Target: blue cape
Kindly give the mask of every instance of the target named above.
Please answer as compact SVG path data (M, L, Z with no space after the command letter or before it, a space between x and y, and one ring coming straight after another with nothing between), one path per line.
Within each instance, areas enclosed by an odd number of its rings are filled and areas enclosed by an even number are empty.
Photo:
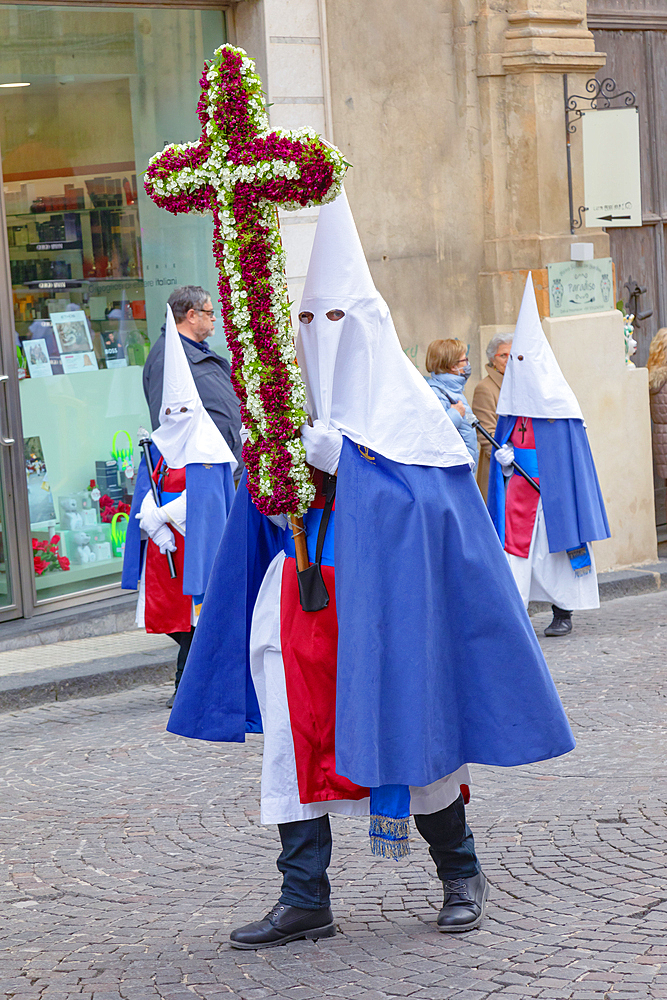
M582 543L611 537L605 508L585 427L580 419L532 419L539 471L539 481L550 553L579 548ZM502 544L505 538L505 484L500 464L492 459L489 478L488 508ZM518 416L500 416L498 422L495 437L499 444L507 443Z
M373 454L368 461L356 445L345 438L338 471L335 536L336 596L339 627L336 739L338 773L363 786L396 784L424 786L468 762L514 765L557 756L573 749L574 741L561 704L481 495L467 466L444 469L402 465ZM282 546L282 534L256 512L241 485L227 525L168 726L169 731L202 739L241 741L256 700L248 682L247 656L250 612L267 565Z
M233 478L229 464L206 465L194 463L186 466L187 509L183 580L183 594L199 596L205 592L215 557L235 494ZM150 481L145 461L142 457L137 476L126 537L121 586L126 589L137 589L143 563L143 551L145 543L141 541L141 534L137 517L143 500L150 487ZM155 446L151 444L151 457L155 467L161 455Z
M250 674L248 653L252 612L265 572L273 558L283 547L283 532L254 507L247 489L247 472L244 470L213 567L186 664L187 680L181 679L167 727L168 731L197 739L225 742L244 742L245 732L262 732L258 703Z

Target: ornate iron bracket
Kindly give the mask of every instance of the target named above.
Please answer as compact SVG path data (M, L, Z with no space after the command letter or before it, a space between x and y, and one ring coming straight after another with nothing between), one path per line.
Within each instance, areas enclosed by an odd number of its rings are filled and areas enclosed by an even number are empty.
M587 95L569 95L567 74L563 74L564 107L565 113L567 165L570 226L571 235L583 226L582 213L588 210L581 205L578 210L578 220L574 215L570 136L577 131L576 123L587 110L604 110L612 108L614 102L622 102L623 107L637 107L636 95L630 90L618 92L616 81L610 77L600 80L591 77L585 84ZM588 107L582 107L579 102L584 102Z
M600 81L595 78L589 79L586 84L587 95L578 95L566 96L565 109L567 131L571 134L577 131L576 123L587 110L604 110L612 108L614 101L622 102L622 107L637 107L636 95L631 91L616 92L617 88L616 81L610 77ZM580 107L578 102L586 102L589 107Z
M577 212L578 218L575 220L571 214L571 234L582 227L584 223L582 213L588 211L588 208L584 206L579 206Z

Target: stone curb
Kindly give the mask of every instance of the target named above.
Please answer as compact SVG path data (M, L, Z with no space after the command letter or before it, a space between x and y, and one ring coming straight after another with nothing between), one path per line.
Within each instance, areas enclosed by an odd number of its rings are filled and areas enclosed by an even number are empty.
M667 587L667 559L662 559L657 563L621 571L603 573L598 576L601 600L608 600L620 597L637 595L659 590Z
M88 662L0 677L0 713L10 712L51 702L113 693L141 685L166 683L174 679L177 648L174 644L174 650L161 650L149 653L133 653L120 656L101 658Z
M2 623L0 630L0 652L51 644L58 642L111 634L135 628L136 594L132 593L79 608L61 610L30 618Z
M628 596L639 596L667 588L667 559L660 559L658 563L640 566L618 571L603 572L598 575L598 582L601 602ZM551 606L543 602L531 602L528 610L530 615L549 610Z

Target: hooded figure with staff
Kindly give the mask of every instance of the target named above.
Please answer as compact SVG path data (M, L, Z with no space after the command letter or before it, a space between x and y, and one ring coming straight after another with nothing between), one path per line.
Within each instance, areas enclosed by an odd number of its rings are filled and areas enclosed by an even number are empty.
M327 873L332 847L329 813L370 817L371 848L378 855L400 858L409 852L409 816L428 843L445 894L436 929L459 933L480 925L488 892L465 815L470 762L513 766L567 753L575 744L559 699L470 468L471 460L463 441L425 381L402 351L387 305L374 287L345 194L321 209L301 306L297 350L311 421L300 429L316 495L304 517L310 573L305 585L295 562L294 540L284 521L262 515L241 482L218 553L193 645L168 724L168 731L207 741L244 741L246 732L264 732L261 796L261 822L278 824L283 849L277 862L284 879L279 900L265 917L232 932L231 945L242 950L269 947L300 938L331 937L335 932Z
M553 619L545 631L545 636L564 636L572 631L572 610L599 608L599 591L590 541L608 538L611 533L580 406L561 370L541 326L531 275L529 274L498 402L495 443L500 446L492 455L488 492L488 507L524 602L545 600L552 605Z
M201 402L170 307L167 306L166 338L160 423L150 439L148 432L142 432L144 455L139 469L126 537L122 582L124 589L139 589L136 622L148 632L169 634L179 645L175 683L178 687L213 561L234 496L233 472L237 463L232 452Z

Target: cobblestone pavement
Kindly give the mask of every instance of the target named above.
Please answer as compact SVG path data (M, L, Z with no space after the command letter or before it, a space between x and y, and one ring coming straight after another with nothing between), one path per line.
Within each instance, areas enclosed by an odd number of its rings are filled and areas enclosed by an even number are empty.
M196 998L395 998L478 1000L488 997L589 1000L667 998L667 904L665 730L667 655L667 592L607 602L599 612L576 614L573 636L543 644L578 738L578 749L562 760L511 770L476 768L469 817L493 892L482 928L456 937L437 934L433 925L442 898L426 849L415 832L412 858L397 863L372 859L363 820L335 819L333 881L339 934L329 941L298 943L257 953L231 951L226 941L231 928L263 914L278 897L277 830L258 826L261 737L234 748L191 743L164 733L166 688L146 688L98 698L54 704L3 716L0 737L0 834L3 865L0 994L25 1000L192 1000ZM549 616L533 619L540 630Z

